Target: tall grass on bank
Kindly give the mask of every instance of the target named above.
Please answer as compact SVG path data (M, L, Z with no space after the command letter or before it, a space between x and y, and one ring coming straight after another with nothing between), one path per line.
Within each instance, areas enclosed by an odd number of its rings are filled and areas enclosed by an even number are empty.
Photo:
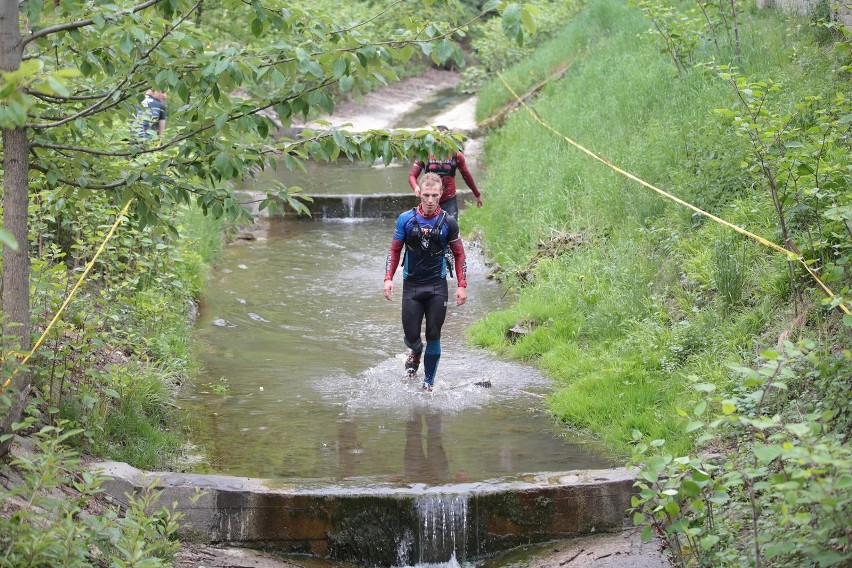
M634 429L653 439L666 439L671 453L685 451L691 442L678 426L678 411L691 401L687 378L694 373L723 385L730 377L724 363L743 361L788 326L793 308L785 259L760 246L734 239L729 230L700 218L612 171L546 131L521 110L487 141L486 208L464 212L461 227L479 232L493 260L501 266L506 283L519 291L517 304L482 321L470 329L471 342L537 363L558 381L549 402L551 410L566 423L595 434L617 451L628 453ZM504 76L520 94L532 82L532 67L564 59L571 66L564 79L548 86L532 105L549 125L639 177L754 232L775 239L778 233L770 204L739 166L747 150L712 112L735 104L730 88L707 68L692 68L681 81L667 57L639 36L650 26L640 11L620 1L596 0L565 28L564 32ZM787 79L781 101L792 101L833 88L826 82L831 64L819 49L808 47L807 26L769 11L741 15L742 57L739 66L743 73ZM579 237L581 246L530 266L530 262L558 233ZM477 116L484 116L508 100L508 92L497 79L482 94ZM533 320L539 326L528 336L510 344L502 333L518 321ZM719 54L705 44L697 59L708 61Z
M195 371L196 363L190 340L192 325L190 314L206 289L210 264L221 250L222 222L204 216L195 209L185 208L165 220L176 228L179 239L166 232L138 228L131 222L121 226L93 272L45 342L33 371L40 396L34 407L82 428L84 435L73 439L86 451L107 459L124 461L143 469L165 469L181 447L181 416L171 401L181 381ZM54 254L34 261L35 306L43 306L34 319L41 326L48 320L77 276L68 266L80 266L100 243L104 233L89 233L88 219L110 217L110 203L93 200L77 212L63 214L63 223L76 231L76 244L64 252L62 244L50 244Z

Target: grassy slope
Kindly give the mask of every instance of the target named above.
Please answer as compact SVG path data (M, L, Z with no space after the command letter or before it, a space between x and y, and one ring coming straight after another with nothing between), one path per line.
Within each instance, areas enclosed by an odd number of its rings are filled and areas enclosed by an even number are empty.
M553 231L583 235L584 245L535 265L532 284L522 285L515 306L490 316L470 330L472 342L536 363L555 379L558 387L548 401L553 412L572 426L591 431L616 451L627 452L634 428L653 438L666 438L671 452L686 450L690 441L680 430L676 409L689 402L688 375L721 383L727 379L725 363L741 360L760 347L761 337L774 338L788 320L784 261L765 249L732 237L730 230L694 219L689 211L618 175L543 129L525 112L519 112L487 140L486 208L466 212L461 225L480 232L488 250L517 286L510 272L526 266L540 241L548 241ZM533 105L548 124L639 177L760 234L775 238L774 218L767 198L751 189L738 164L746 150L715 117L712 109L733 106L733 93L712 72L694 69L680 81L666 55L638 35L650 27L639 10L613 0L593 0L562 34L504 76L522 93L530 68L562 58L572 63L566 78L548 87ZM753 77L790 78L793 86L782 94L791 100L817 89L827 65L815 51L808 60L793 53L796 25L766 11L745 17L742 72ZM732 310L723 310L716 289L720 273L731 266L744 276L745 299ZM483 90L478 114L482 117L505 101L505 88L497 81ZM507 344L503 331L524 319L534 319L540 327L517 344ZM697 59L708 61L713 54L708 47ZM729 250L742 250L742 256L730 256Z

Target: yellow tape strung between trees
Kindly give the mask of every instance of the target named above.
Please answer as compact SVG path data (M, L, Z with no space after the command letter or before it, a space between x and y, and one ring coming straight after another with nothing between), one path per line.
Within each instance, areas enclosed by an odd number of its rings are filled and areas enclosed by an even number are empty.
M125 206L121 212L117 217L113 225L98 249L90 261L86 265L85 269L63 303L29 353L25 355L19 365L4 382L0 388L0 391L5 390L11 382L18 370L28 361L43 342L51 329L56 323L63 312L70 302L74 294L91 271L97 259L113 235L127 213L132 202L132 198ZM13 352L9 354L21 357L20 353Z
M510 92L538 123L548 130L561 137L570 144L588 155L601 162L613 170L633 180L667 198L740 233L766 246L784 254L790 260L800 262L829 298L835 298L835 294L827 287L810 267L802 256L780 246L763 237L759 236L720 218L658 188L626 171L619 168L604 158L585 148L543 121L534 110L529 107L515 92L501 74L497 72L498 76ZM841 302L837 305L845 314L850 315L850 310Z

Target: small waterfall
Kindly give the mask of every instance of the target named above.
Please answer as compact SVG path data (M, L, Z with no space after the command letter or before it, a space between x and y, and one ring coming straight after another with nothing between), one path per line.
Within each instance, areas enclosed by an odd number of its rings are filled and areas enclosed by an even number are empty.
M360 196L352 195L344 195L343 198L343 204L344 212L343 217L347 218L351 218L355 217L355 205L357 200L359 200Z
M465 562L467 554L468 502L467 496L421 496L414 505L420 521L416 537L408 550L400 550L400 564L408 562L417 566L441 564L456 566Z

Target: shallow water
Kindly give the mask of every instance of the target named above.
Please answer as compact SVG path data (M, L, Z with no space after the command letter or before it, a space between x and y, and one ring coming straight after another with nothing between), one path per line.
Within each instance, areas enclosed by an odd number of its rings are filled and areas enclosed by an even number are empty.
M429 99L408 112L399 117L395 122L395 128L420 128L425 125L434 126L438 124L432 124L431 117L437 116L440 112L459 104L470 98L471 95L460 92L453 86L435 92ZM452 123L443 125L452 128Z
M270 221L267 239L228 248L212 282L196 335L205 371L187 392L194 442L207 450L205 471L308 483L420 483L432 485L456 481L477 481L516 473L608 467L612 462L595 454L582 440L569 440L543 411L540 395L548 390L548 381L532 368L501 360L463 343L464 327L502 304L500 288L484 278L485 266L477 249L469 247L469 301L462 307L450 306L442 338L443 353L433 394L421 392L422 368L416 380L403 377L404 351L400 319L401 280L398 270L394 302L387 302L381 294L383 267L393 228L393 219L323 221ZM473 384L488 379L491 389Z
M205 453L195 470L269 479L278 483L342 487L389 483L428 486L454 482L479 481L521 473L610 467L615 463L584 440L571 437L545 413L542 397L551 385L536 369L498 358L464 343L464 327L505 304L503 289L484 277L486 270L480 251L466 243L468 266L468 303L458 308L451 302L441 340L443 351L433 394L421 392L422 368L415 379L403 377L405 354L400 319L401 271L397 271L394 301L388 303L381 294L385 261L393 230L394 219L270 220L263 238L227 248L212 280L196 335L204 370L193 386L186 389L184 405L191 411L191 439ZM377 193L412 194L407 182L410 163L370 166L343 160L333 164L306 164L305 171L270 170L261 173L253 185L262 190L274 181L302 187L305 194L367 195ZM432 122L427 118L467 98L448 88L396 120L395 127L419 127ZM481 172L473 159L469 164L476 180ZM459 189L466 187L460 175L456 177ZM475 385L490 380L490 389ZM450 282L451 300L456 286Z

